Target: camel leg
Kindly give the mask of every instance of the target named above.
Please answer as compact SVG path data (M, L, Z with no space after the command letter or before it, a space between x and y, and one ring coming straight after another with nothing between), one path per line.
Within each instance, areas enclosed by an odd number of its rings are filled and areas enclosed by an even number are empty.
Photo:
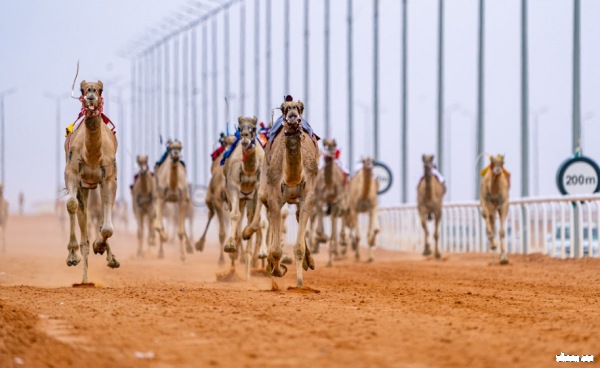
M424 233L425 244L423 254L423 256L429 256L431 253L431 251L429 243L429 235L427 225L427 213L424 211L420 211L420 218L422 226Z
M492 263L496 263L496 253L497 245L495 241L495 211L491 211L487 210L488 215L486 219L487 231L488 240L490 245L490 249L492 253Z
M250 281L250 268L252 263L252 259L254 250L254 241L256 237L252 236L246 241L246 248L242 258L245 258L246 264L246 281ZM252 204L247 202L246 204L247 210L247 220L249 224L253 219L255 214L252 207Z
M229 203L230 211L231 226L230 235L229 239L225 242L224 251L227 253L235 253L237 250L236 246L238 242L237 239L237 234L238 224L241 220L240 205L239 194L239 190L234 187L228 187L227 190L227 198Z
M336 254L337 256L337 231L338 217L332 212L330 216L331 218L331 234L329 244L329 259L328 266L333 266L333 255Z
M369 253L369 257L368 261L371 262L374 260L373 251L376 241L376 236L379 232L378 206L374 206L371 210L369 214L369 226L368 237Z
M356 261L360 261L360 230L358 220L358 213L354 213L352 218L354 235L353 240L353 247L355 251L355 257Z
M506 236L505 238L506 233L505 231L506 219L508 212L508 205L499 210L500 226L499 232L500 242L500 264L507 264L509 263L506 252Z
M145 213L148 221L148 243L149 247L153 247L155 245L156 239L156 233L153 227L154 217L152 212L151 210Z
M245 213L246 207L246 202L247 201L243 200L239 202L240 216L240 220L238 221L236 233L236 252L232 255L235 259L239 258L240 264L245 264L246 262L245 253L242 238L242 224Z
M144 220L142 211L141 210L136 213L136 218L138 225L137 237L138 241L137 259L140 260L143 258L143 244L144 224Z
M319 205L317 208L316 214L317 224L316 235L317 247L318 247L320 243L324 243L328 241L328 239L324 232L324 220L325 214L322 208L323 207Z
M81 256L77 253L79 249L75 232L76 220L75 216L77 212L78 206L77 194L79 189L79 179L78 175L70 172L65 172L65 182L69 197L66 203L67 210L69 214L70 224L70 237L68 245L68 249L67 266L76 266L81 260Z
M313 204L311 196L314 196L314 192L310 193L306 193L306 197L300 200L299 206L300 212L298 219L298 226L297 239L293 249L296 260L297 282L297 287L304 286L302 270L303 268L307 270L309 267L314 270L314 262L306 245L305 233L307 224L312 208L311 203Z
M311 253L316 254L320 253L319 252L319 245L316 241L315 238L316 218L317 214L313 211L310 216L309 220L310 222L308 227L307 225L307 232L305 236L309 245L309 247L311 251Z
M341 223L340 234L341 256L345 256L347 252L347 247L346 226L346 219L347 215L342 212L340 219Z
M287 271L287 267L281 264L281 260L283 253L281 239L281 211L282 203L281 203L275 199L269 198L268 203L270 224L271 242L269 246L269 254L267 260L267 264L266 271L268 276L282 277Z
M267 256L268 252L267 241L268 237L267 233L268 229L268 221L266 217L267 215L265 210L261 217L260 226L260 246L258 254L258 259L265 259Z
M106 258L108 267L113 268L119 268L120 265L111 250L108 240L113 234L112 213L112 209L116 195L117 185L116 180L109 180L101 184L101 196L103 219L101 234L101 239L97 239L94 243L94 253L98 253L103 254L104 250L108 253Z
M212 195L210 195L210 190L207 194L206 203L208 210L208 218L207 223L201 238L198 241L195 245L196 250L200 252L202 252L204 248L205 240L208 229L212 219L215 214L215 206L213 202Z
M281 243L283 254L282 261L280 261L284 264L289 265L293 264L293 260L289 255L286 246L286 241L288 226L287 228L287 223L286 218L287 220L288 215L284 214L282 214L281 231L282 236L281 237ZM297 213L298 215L298 210Z
M226 232L225 213L222 204L215 206L215 210L219 224L219 242L220 256L218 264L222 266L225 264L224 253L224 247L226 236Z
M436 260L441 258L441 254L439 251L439 246L438 248L439 242L439 226L441 219L442 214L439 210L435 215L435 227L434 231L435 251L435 256Z
M80 188L77 194L78 203L77 216L78 221L80 229L81 240L80 245L81 254L83 257L83 272L82 283L87 283L88 281L87 275L88 267L89 245L89 241L87 231L87 201L88 197L89 189Z
M163 247L166 240L167 242L167 237L164 233L163 228L163 209L166 202L160 197L156 199L155 206L155 210L156 216L154 220L154 230L158 233L160 245L159 244L158 259L164 259L164 251Z
M180 258L182 262L186 262L186 251L189 253L193 253L193 250L189 244L186 250L186 240L185 217L187 210L188 203L185 199L181 199L178 204L179 213L178 220L178 232L177 232L180 244Z
M252 216L247 219L248 225L243 229L242 238L247 241L253 234L259 230L260 226L261 213L260 211L262 203L258 198L258 192L256 189L252 200L250 200L247 204L253 206L254 210L252 212ZM248 215L250 216L250 211Z

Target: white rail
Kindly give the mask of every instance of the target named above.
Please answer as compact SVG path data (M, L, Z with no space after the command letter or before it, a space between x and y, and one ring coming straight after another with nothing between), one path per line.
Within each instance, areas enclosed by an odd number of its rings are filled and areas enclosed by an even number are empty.
M542 253L561 258L598 257L598 230L600 226L600 195L592 196L568 196L541 198L518 199L510 201L509 212L506 223L506 237L508 253ZM444 205L440 230L440 247L442 252L489 252L489 243L487 239L485 223L482 218L479 202L469 202ZM421 252L424 245L424 235L416 205L399 205L380 208L381 235L378 243L381 248L413 252ZM496 239L498 239L499 221L496 220Z

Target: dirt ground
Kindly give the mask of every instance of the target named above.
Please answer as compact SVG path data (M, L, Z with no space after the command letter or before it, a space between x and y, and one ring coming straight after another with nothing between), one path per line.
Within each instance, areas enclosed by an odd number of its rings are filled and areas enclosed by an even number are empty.
M555 364L557 353L600 356L598 340L600 323L600 261L595 259L558 261L539 255L524 256L512 255L510 266L492 266L488 255L473 254L447 255L444 261L425 259L418 255L377 251L375 263L356 262L351 258L339 261L333 268L326 267L325 252L317 255L317 270L305 272L305 282L320 293L289 292L286 287L296 285L294 268L282 279L277 279L280 291L272 291L270 278L255 278L250 282L216 282L216 273L224 271L217 264L217 245L208 243L206 253L191 255L185 265L179 261L178 246L168 245L165 260L156 259L156 249L143 262L135 259L136 240L133 235L116 234L111 245L122 267L116 270L108 269L104 256L90 255L89 277L97 288L74 288L70 285L81 281L81 265L69 268L65 265L67 234L62 234L53 216L11 217L6 254L0 254L0 367L295 367L302 366L313 367L502 367L506 366L545 367Z

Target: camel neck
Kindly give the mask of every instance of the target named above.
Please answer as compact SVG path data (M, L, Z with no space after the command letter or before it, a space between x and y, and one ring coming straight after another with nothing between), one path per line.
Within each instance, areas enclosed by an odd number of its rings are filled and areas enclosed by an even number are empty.
M333 189L334 184L333 175L333 160L327 160L326 158L325 163L324 173L325 181L325 187L328 189Z
M430 200L432 197L432 177L431 173L425 173L424 177L425 183L425 195L427 200Z
M498 175L497 176L492 174L490 184L490 194L493 195L498 195L500 192L500 185L502 174Z
M243 153L245 158L243 162L242 169L245 175L252 175L257 172L258 166L256 150L256 147L251 147L248 153L245 152Z
M285 147L286 145L285 154L285 181L288 186L294 186L300 183L302 178L302 166L301 143L302 134L297 135L285 136Z
M86 164L91 167L95 167L99 165L102 157L102 119L100 115L92 117L86 117L84 121L85 135L85 149L86 153L84 159Z
M369 168L363 167L362 171L363 173L363 186L361 195L361 199L365 199L368 198L371 187L372 179L372 168Z
M149 190L148 182L149 176L147 171L145 172L140 174L139 178L140 182L140 189L141 195L145 196L148 194Z
M171 161L170 165L169 184L169 189L171 190L175 190L177 189L178 173L178 168L179 162L177 161Z

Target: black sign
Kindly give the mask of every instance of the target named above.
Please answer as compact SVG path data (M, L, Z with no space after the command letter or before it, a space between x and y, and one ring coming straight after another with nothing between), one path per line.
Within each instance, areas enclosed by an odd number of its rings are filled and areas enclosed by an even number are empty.
M556 180L557 185L560 192L565 195L574 194L583 195L596 193L600 191L600 169L596 163L591 159L587 157L575 157L567 160L560 165L557 175Z
M379 187L378 196L386 192L391 188L393 179L392 173L390 169L386 165L379 161L375 161L373 169L373 175L379 182Z

